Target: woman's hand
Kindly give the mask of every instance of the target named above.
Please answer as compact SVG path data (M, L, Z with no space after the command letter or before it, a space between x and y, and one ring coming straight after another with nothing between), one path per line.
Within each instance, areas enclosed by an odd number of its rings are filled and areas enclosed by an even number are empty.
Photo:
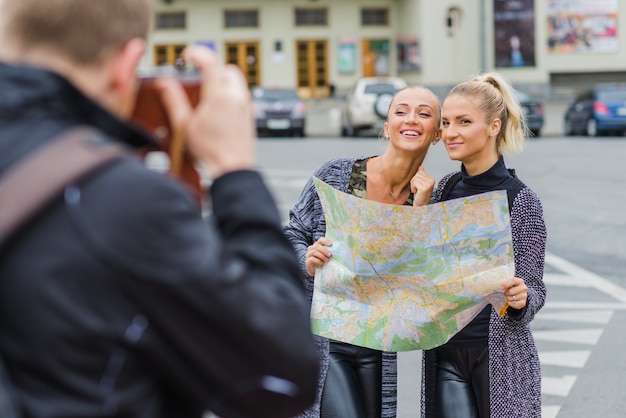
M528 293L527 292L528 289L523 279L515 277L513 277L501 285L501 288L507 298L509 306L513 308L518 310L523 309L526 305Z
M317 266L322 266L328 262L331 256L331 251L326 247L330 247L332 244L329 240L324 237L322 237L313 244L308 247L305 258L305 262L307 273L311 276L315 276L315 271Z
M414 195L413 206L417 207L429 204L435 183L435 181L425 170L421 165L417 172L413 177L410 182L411 191Z

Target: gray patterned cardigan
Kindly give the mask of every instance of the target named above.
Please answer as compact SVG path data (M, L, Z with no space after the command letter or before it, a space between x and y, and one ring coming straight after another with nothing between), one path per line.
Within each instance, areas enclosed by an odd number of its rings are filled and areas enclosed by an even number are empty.
M513 316L508 313L501 319L492 309L489 327L489 365L491 418L541 418L541 374L538 353L529 326L536 313L544 306L546 290L543 280L546 241L547 236L541 203L537 195L529 187L524 187L518 193L513 202L510 214L516 277L523 278L528 288L528 296L526 308L518 315ZM435 351L423 351L422 379L421 418L435 418ZM450 173L441 180L435 192L435 201L440 201L443 189L454 173Z
M313 291L313 278L306 273L305 258L307 247L325 235L326 227L322 207L311 179L308 180L298 201L290 211L288 224L285 228L285 233L294 247L298 257L309 300L311 302ZM396 416L397 391L397 372L396 353L383 352L382 418L392 418ZM321 166L312 174L341 192L346 192L348 187L353 166L357 158L339 158L328 161ZM327 338L316 337L320 353L321 368L316 402L311 408L299 417L318 418L320 414L320 400L329 362L329 342Z

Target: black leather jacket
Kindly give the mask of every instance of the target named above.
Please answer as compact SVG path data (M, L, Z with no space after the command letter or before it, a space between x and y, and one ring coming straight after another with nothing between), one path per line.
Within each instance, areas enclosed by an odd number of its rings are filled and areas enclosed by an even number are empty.
M100 417L198 417L208 408L224 417L291 417L314 401L318 370L317 354L310 331L309 316L295 255L283 234L275 203L256 171L232 172L216 180L210 189L213 214L203 221L194 201L180 185L161 174L145 169L139 160L129 156L77 183L66 196L61 196L12 241L0 258L0 352L6 363L25 416L41 418ZM69 127L84 124L96 127L108 135L136 148L151 141L137 130L119 120L88 99L64 79L47 71L0 64L0 174L20 157Z

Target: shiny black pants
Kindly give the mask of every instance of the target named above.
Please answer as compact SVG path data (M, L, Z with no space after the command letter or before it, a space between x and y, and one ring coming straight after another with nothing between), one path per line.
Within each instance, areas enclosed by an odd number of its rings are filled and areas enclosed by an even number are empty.
M345 343L330 341L330 361L321 401L321 418L380 418L382 398L381 392L382 386L382 352Z
M437 413L437 418L489 418L490 414L489 393L489 368L488 349L487 344L480 346L441 347L437 349L436 401Z

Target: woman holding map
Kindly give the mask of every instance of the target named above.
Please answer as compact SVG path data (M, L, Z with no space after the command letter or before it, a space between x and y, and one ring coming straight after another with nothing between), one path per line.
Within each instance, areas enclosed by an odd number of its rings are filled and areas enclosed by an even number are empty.
M439 183L434 197L437 202L497 190L507 190L509 204L515 268L515 276L506 282L502 289L510 306L501 318L490 304L463 329L442 346L432 350L424 351L422 381L422 418L484 418L541 417L541 375L538 354L528 325L544 303L547 292L543 280L546 232L541 203L537 195L517 178L514 171L506 168L502 154L521 150L527 132L520 106L510 85L497 73L488 73L457 85L448 94L443 103L442 112L442 139L450 159L462 162L461 171L446 175Z
M440 106L436 95L424 87L415 86L405 88L396 93L390 105L387 119L383 129L384 137L388 139L387 148L382 155L357 158L337 158L324 163L313 175L338 190L366 199L378 202L399 205L423 205L429 202L435 182L425 171L422 165L430 145L438 143L440 132ZM317 402L303 417L342 418L376 418L396 416L396 353L384 352L327 339L317 336L320 348L321 366ZM322 207L311 178L307 183L299 200L291 210L285 232L298 254L309 298L312 298L315 270L329 261L332 251L332 243L325 237L326 227Z

